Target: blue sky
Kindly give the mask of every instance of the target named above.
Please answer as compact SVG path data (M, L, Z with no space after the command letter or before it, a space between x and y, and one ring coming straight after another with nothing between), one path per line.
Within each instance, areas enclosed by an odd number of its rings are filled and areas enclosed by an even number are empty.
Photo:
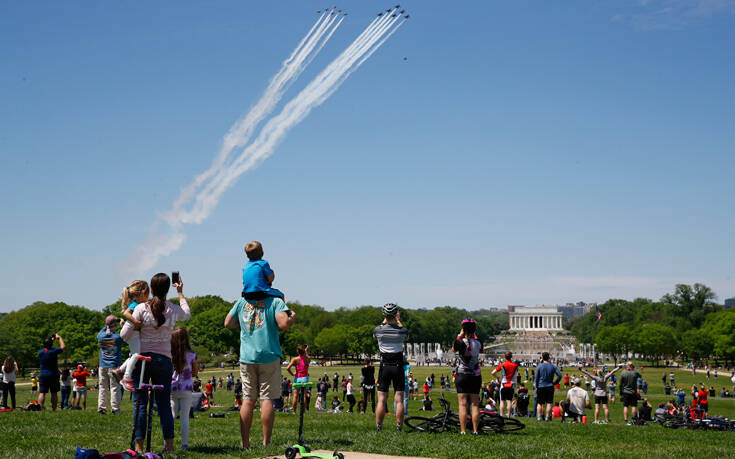
M115 301L128 281L179 268L187 295L218 294L231 300L239 295L244 242L260 239L287 299L331 307L394 302L410 307L482 307L661 296L680 282L710 284L722 299L735 295L733 190L735 127L735 2L726 0L438 2L424 1L404 5L413 16L336 93L290 132L273 155L227 191L209 219L183 229L187 237L180 250L159 260L151 270L129 275L124 263L149 235L159 213L167 211L183 186L208 167L227 130L257 100L269 80L316 19L325 2L158 2L138 6L93 2L4 2L0 19L0 213L0 312L17 309L37 300L58 300L98 308ZM351 14L285 97L286 103L362 31L384 4L352 0L339 4Z

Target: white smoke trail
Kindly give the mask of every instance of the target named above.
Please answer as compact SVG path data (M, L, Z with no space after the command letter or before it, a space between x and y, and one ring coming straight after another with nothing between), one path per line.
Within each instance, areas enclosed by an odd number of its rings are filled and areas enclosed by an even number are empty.
M200 175L203 179L197 182L193 192L176 202L173 210L166 215L165 219L170 225L172 232L170 236L157 236L148 240L137 252L140 256L130 262L131 270L144 271L154 266L160 258L178 250L186 237L179 229L183 223L200 223L209 216L218 203L223 193L243 174L270 156L289 131L336 91L352 72L357 70L405 21L392 28L401 15L392 18L387 15L373 20L357 38L275 116L266 122L258 136L244 149L240 155L228 164L226 160L230 154L217 156L211 168ZM313 36L302 41L302 51L292 53L293 64L306 65L323 46L339 25L341 20L327 33L333 20L325 27L315 24L310 33L314 31ZM242 137L234 136L239 142L231 142L232 148L244 145ZM325 33L326 37L314 54L309 54ZM188 211L183 209L183 205L191 199L195 199ZM247 125L241 131L250 134L255 126ZM289 82L268 85L277 88ZM259 111L260 121L267 115ZM292 70L297 75L301 73L297 68ZM270 107L264 102L263 107ZM203 184L203 189L196 191Z
M376 26L367 37L358 38L319 75L285 106L281 113L268 121L263 127L259 135L228 168L221 171L197 197L192 209L184 218L188 222L200 222L209 216L223 194L240 175L254 167L269 156L288 131L310 113L313 108L319 105L336 91L349 74L355 71L385 40L375 44L398 18L391 18Z
M235 123L224 137L220 150L213 161L209 169L200 174L187 186L183 189L174 204L172 210L163 215L168 222L176 225L176 214L188 201L196 195L198 188L224 166L233 150L246 144L258 124L273 111L285 92L320 51L342 22L343 17L334 27L330 28L336 17L325 12L315 23L287 59L283 61L281 68L271 79L259 100L242 119ZM314 47L321 41L320 45L314 52ZM321 40L327 32L327 36Z

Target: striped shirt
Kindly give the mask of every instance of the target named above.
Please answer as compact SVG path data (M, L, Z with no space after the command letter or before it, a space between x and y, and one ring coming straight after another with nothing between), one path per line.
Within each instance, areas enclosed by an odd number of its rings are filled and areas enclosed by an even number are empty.
M403 352L403 345L408 336L408 331L405 327L401 327L394 323L389 323L387 324L381 324L374 329L373 335L378 341L379 350L381 354L394 354Z

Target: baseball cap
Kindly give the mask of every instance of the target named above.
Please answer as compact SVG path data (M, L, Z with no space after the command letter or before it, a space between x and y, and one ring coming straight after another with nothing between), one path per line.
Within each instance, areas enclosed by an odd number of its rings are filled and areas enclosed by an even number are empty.
M106 325L108 326L116 324L118 322L118 318L116 316L112 315L108 315L105 320Z

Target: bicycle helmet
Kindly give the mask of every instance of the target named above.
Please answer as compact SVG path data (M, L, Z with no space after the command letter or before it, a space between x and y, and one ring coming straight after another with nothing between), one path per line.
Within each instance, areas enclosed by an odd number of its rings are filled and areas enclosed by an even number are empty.
M386 303L382 308L382 312L384 316L395 316L398 311L398 307L396 304L392 303Z

